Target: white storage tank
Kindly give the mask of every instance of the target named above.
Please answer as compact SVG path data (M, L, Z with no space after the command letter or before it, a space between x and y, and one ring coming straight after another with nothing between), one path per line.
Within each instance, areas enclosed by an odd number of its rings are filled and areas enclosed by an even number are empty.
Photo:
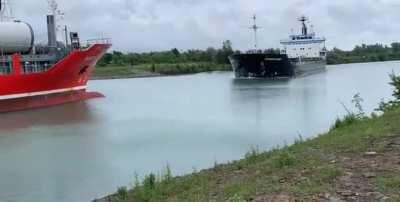
M34 44L34 33L31 27L28 23L17 21L12 22L0 22L0 54L22 53L26 53L30 51Z

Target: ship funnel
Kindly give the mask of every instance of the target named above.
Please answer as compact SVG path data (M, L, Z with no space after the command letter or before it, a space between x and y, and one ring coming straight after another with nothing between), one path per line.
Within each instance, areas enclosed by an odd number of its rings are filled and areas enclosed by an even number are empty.
M55 19L54 15L47 15L47 20L48 38L48 46L52 49L57 47L57 41L56 30Z

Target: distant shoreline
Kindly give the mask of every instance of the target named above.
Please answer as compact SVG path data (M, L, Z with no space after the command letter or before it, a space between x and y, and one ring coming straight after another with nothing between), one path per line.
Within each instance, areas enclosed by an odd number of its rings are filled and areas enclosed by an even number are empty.
M89 80L105 80L118 79L141 78L159 77L174 76L189 75L199 73L219 71L230 71L230 65L226 64L199 63L198 63L189 63L185 64L154 64L150 65L148 64L133 66L121 65L123 66L113 66L97 67L94 71L93 75Z
M201 73L205 73L218 72L216 71L223 72L232 72L232 70L209 70L211 71L206 71L187 73L166 74L156 73L146 72L133 75L134 74L122 75L117 75L119 74L111 75L100 76L98 75L94 75L89 79L92 80L108 80L125 79L146 78L165 77L180 76L191 75ZM355 64L378 63L389 62L393 62L400 61L400 60L386 60L388 61L383 61L363 62L355 62L336 64L327 64L328 68L330 66L342 65Z
M93 76L89 79L92 80L108 80L125 79L142 78L147 78L160 77L164 77L169 75L155 74L149 74L145 75L145 74L143 75L124 75L106 76Z
M191 75L203 73L222 72L233 72L231 71L214 70L212 71L199 72L191 73L173 74L156 74L158 73L151 74L133 75L124 75L106 76L93 76L89 79L92 80L109 80L126 79L145 78L167 77L183 76L187 75Z

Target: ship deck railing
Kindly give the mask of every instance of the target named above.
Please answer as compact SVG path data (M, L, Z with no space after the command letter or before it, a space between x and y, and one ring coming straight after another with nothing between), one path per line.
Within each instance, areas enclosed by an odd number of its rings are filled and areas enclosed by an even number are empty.
M99 38L97 39L92 39L86 40L86 43L88 46L96 44L111 44L112 42L111 38Z

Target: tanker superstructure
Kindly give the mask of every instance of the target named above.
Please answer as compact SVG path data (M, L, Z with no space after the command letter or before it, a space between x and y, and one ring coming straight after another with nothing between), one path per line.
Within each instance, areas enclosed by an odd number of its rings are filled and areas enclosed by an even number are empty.
M111 46L109 39L92 40L86 44L82 45L79 38L78 33L74 32L69 33L65 32L67 37L65 44L57 40L56 17L54 12L46 17L47 22L48 44L35 44L35 35L33 29L28 23L16 20L12 18L4 16L7 8L5 2L1 0L0 15L1 13L0 24L0 112L4 112L29 109L33 108L44 107L70 102L79 101L102 96L100 93L92 92L86 92L87 82L94 69L96 63L105 53ZM54 3L52 8L56 10L56 5L54 1L50 1Z
M299 18L302 26L301 34L297 35L290 35L289 38L280 41L282 47L281 50L281 54L286 54L290 61L294 65L295 75L301 75L308 74L318 72L325 70L326 66L326 55L327 51L325 45L326 38L322 37L318 37L314 31L310 30L306 23L308 21L307 17L303 16Z
M280 41L281 47L280 51L264 51L257 49L257 31L259 28L255 23L256 18L254 16L254 25L250 28L254 30L256 38L256 49L243 53L235 54L229 57L236 78L247 78L251 77L260 78L287 78L300 76L325 70L326 64L326 57L325 38L316 36L314 32L310 32L306 22L309 20L304 16L298 18L302 25L301 35L290 35L288 39L282 40Z

